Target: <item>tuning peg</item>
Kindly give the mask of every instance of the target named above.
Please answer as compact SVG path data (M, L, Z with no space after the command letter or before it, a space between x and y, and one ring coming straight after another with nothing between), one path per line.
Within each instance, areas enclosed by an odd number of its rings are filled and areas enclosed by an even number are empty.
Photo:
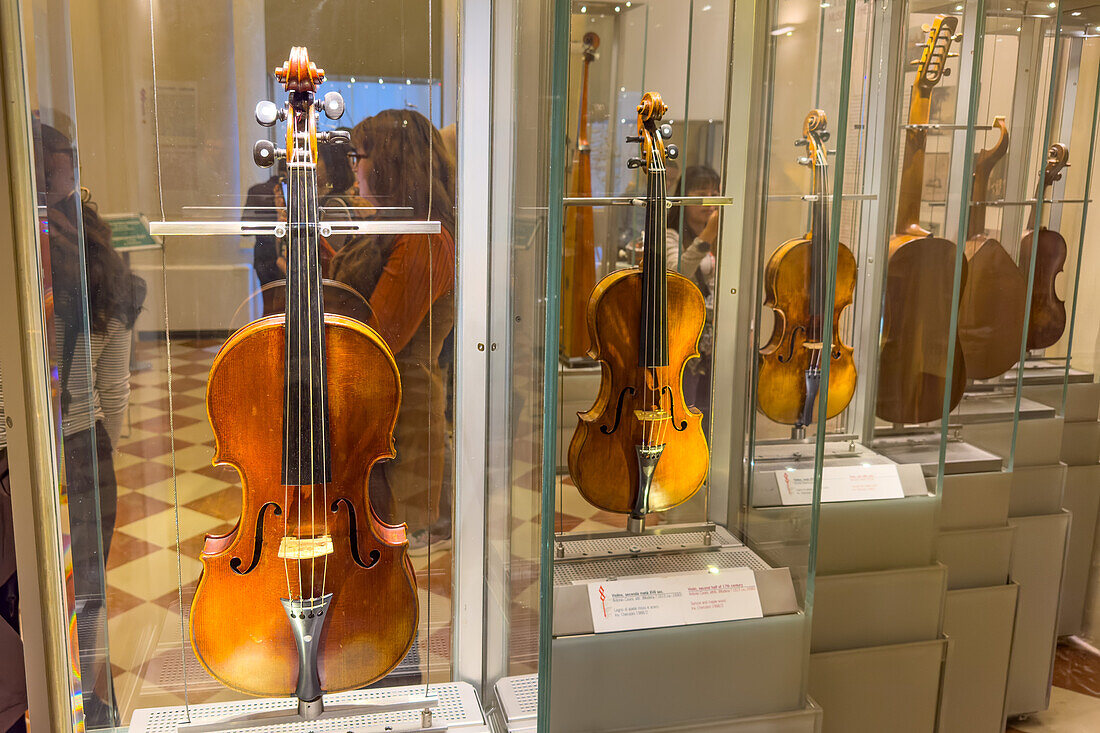
M927 33L931 31L931 25L926 23L921 26L921 28L922 32Z
M920 64L922 60L920 59L909 60L909 64L915 66Z
M350 135L349 131L339 130L321 133L318 136L321 142L330 143L340 145L346 145L350 144Z
M831 136L831 131L826 130L819 133L819 137L823 142L829 140Z
M799 138L794 143L796 147L805 147L809 145L808 140L804 138Z
M948 52L947 55L948 58L952 58L957 57L960 55L958 52Z
M336 91L331 91L326 93L323 99L315 102L316 107L324 112L329 119L336 120L340 118L344 114L345 108L345 104L341 94Z
M626 136L626 143L638 143L638 144L642 143L642 136Z
M964 35L960 32L961 33L957 33L952 37L952 41L957 43L958 42L962 40L963 36Z
M256 105L255 112L255 118L258 124L265 127L272 127L277 121L285 119L286 114L284 110L279 109L273 102L267 101L261 101Z
M253 149L253 155L255 164L262 168L270 167L275 161L278 156L285 155L285 151L276 149L274 144L270 140L262 139L256 142Z
M627 162L627 167L631 169L642 167L644 165L644 161L639 158L630 158Z
M951 68L944 68L942 72L942 76L946 77L951 75Z
M806 166L810 164L811 160L809 157L803 156L797 159L797 163L800 165Z
M671 144L666 147L666 157L669 159L674 160L678 158L679 153L678 146Z
M660 134L665 140L670 139L673 133L671 125L667 124L662 124L659 129Z

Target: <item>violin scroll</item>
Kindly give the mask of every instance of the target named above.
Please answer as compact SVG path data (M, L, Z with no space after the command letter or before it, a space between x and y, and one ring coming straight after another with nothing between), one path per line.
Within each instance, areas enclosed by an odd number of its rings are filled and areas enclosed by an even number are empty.
M296 150L303 161L315 161L317 143L350 144L350 135L344 131L317 132L317 113L322 112L330 119L336 120L343 116L346 104L338 91L328 91L321 100L314 100L318 85L325 80L325 72L310 61L306 47L293 47L286 62L275 70L275 77L289 93L287 103L281 108L269 100L257 103L254 114L257 123L264 127L273 127L276 123L289 120L285 149L277 148L268 140L257 140L253 150L254 163L261 168L271 167L278 159L295 159Z
M1048 150L1048 159L1044 174L1044 186L1050 186L1062 178L1063 170L1069 166L1068 159L1069 151L1067 146L1061 143L1053 143Z

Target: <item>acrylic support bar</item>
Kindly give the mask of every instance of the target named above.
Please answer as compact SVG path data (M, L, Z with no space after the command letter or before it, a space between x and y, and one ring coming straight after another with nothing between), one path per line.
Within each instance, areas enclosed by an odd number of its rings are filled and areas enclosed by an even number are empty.
M203 235L272 235L278 237L286 236L287 228L286 222L214 221L162 221L150 223L150 233L155 236L176 235L186 236ZM441 230L440 221L404 221L366 220L364 221L324 221L318 223L323 237L335 234L438 234Z

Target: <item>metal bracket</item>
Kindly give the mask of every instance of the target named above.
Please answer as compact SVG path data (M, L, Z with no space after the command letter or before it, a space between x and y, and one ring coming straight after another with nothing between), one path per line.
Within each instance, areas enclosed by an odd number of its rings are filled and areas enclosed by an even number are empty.
M176 729L180 733L214 733L247 729L263 726L281 725L348 717L352 717L417 710L421 710L421 724L420 733L443 733L448 730L448 724L435 710L439 705L439 698L435 696L414 697L410 696L379 702L346 703L329 707L313 717L307 717L299 711L283 710L267 711L229 718L179 724Z

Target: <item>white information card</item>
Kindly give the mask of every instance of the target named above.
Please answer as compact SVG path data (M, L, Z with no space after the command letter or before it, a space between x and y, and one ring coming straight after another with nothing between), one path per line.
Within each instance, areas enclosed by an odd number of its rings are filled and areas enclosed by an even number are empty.
M900 498L904 495L896 464L874 464L869 465L825 467L822 472L821 502L829 502ZM814 473L812 469L799 469L774 472L782 505L801 505L811 503L812 497Z
M754 572L749 568L733 568L714 572L589 582L588 589L595 633L599 633L763 617Z

